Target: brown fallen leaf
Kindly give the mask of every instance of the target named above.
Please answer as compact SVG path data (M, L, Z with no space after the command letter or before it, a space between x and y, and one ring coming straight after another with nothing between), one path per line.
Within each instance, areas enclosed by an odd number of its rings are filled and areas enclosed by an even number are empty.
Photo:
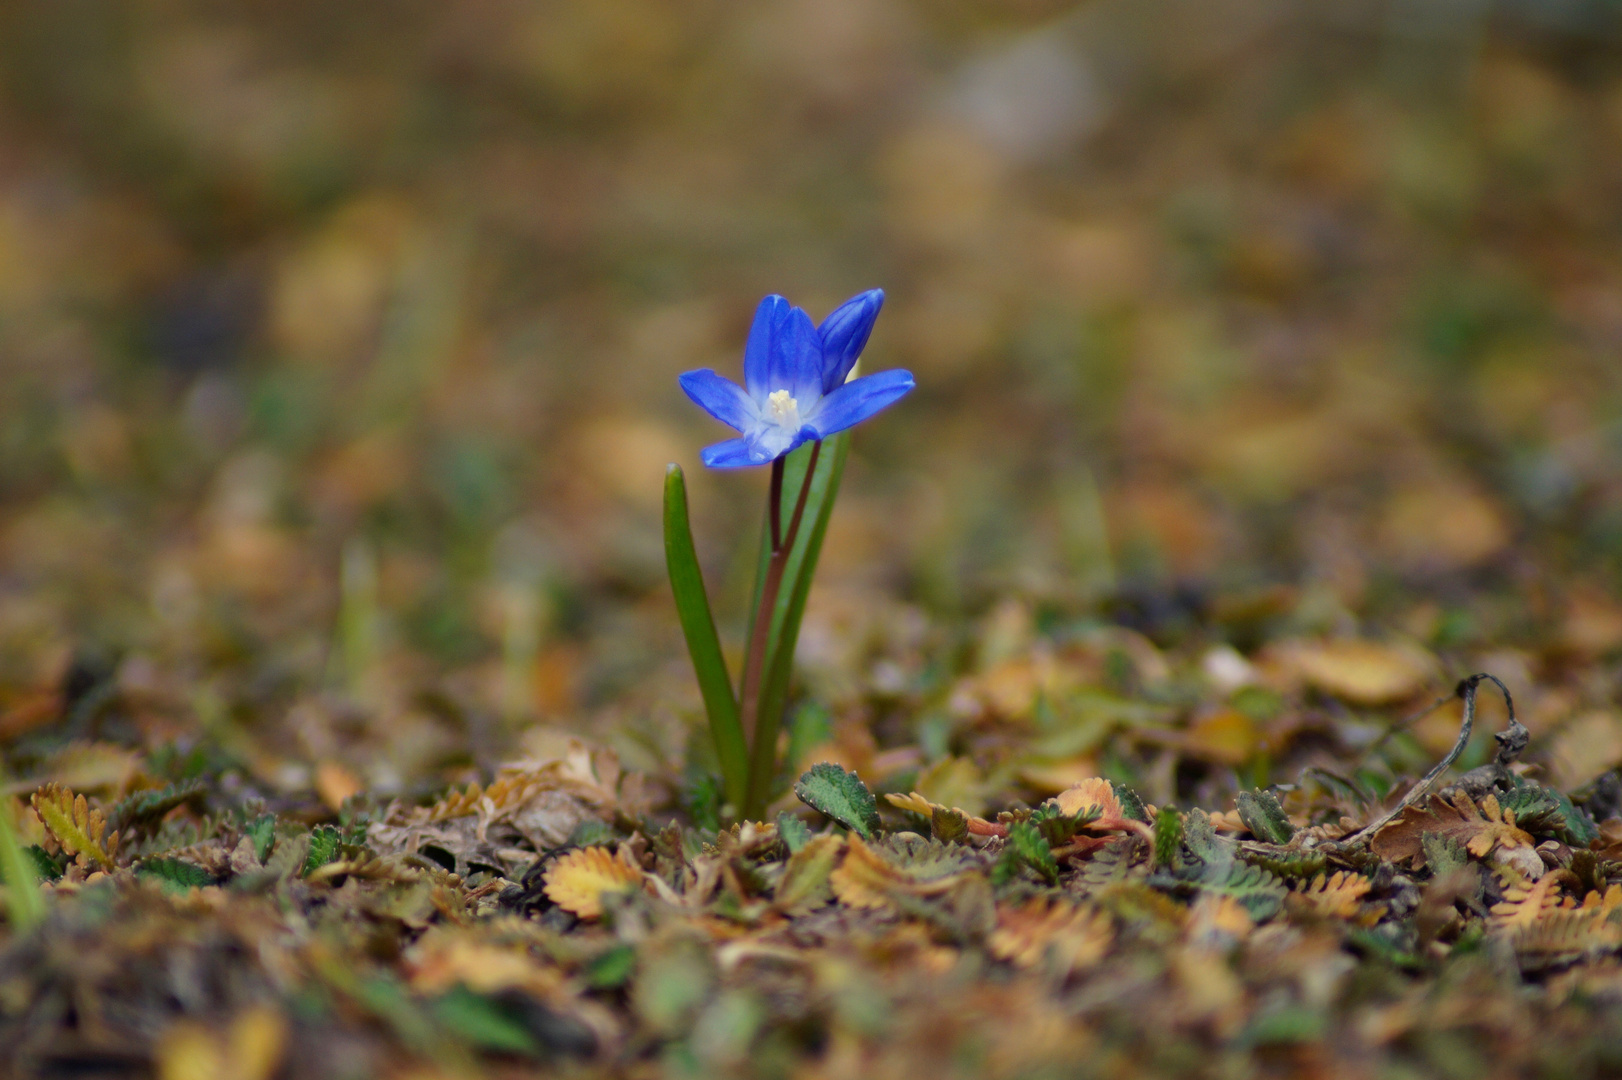
M1422 855L1422 838L1426 833L1443 835L1463 843L1471 855L1483 859L1496 848L1532 847L1533 837L1516 826L1513 811L1502 811L1495 795L1489 795L1477 806L1463 790L1455 790L1448 800L1434 795L1423 803L1407 807L1400 816L1379 830L1373 837L1371 848L1377 856L1395 862Z

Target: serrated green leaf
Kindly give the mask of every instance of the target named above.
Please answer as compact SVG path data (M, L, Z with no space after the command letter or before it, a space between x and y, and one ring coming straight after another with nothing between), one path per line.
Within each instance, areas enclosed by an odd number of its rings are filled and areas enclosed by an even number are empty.
M156 881L165 892L175 894L185 893L191 889L215 884L215 877L201 866L176 858L158 857L145 860L134 869L138 879Z
M1150 823L1146 808L1141 799L1133 789L1123 784L1111 781L1110 784L1122 809L1123 818L1146 823Z
M243 833L251 839L257 859L263 864L268 858L275 845L275 817L271 814L265 814L244 826Z
M309 836L309 846L302 872L306 875L319 868L338 859L343 842L342 832L335 826L325 824L314 827Z
M38 844L32 844L22 848L21 854L28 860L36 876L42 880L54 881L59 879L65 870L65 863L55 858Z
M1041 876L1050 884L1056 884L1058 880L1058 868L1049 843L1037 826L1029 822L1018 822L1009 827L1005 851L1013 852L1021 864L1029 867Z
M162 789L138 792L118 801L108 813L109 828L123 833L135 826L145 825L158 820L175 808L189 802L201 799L207 789L203 780L193 779L166 786Z
M1288 844L1294 835L1295 829L1288 819L1275 795L1265 790L1239 792L1237 799L1238 814L1245 825L1256 838L1265 842L1282 845Z
M1184 817L1184 842L1195 858L1209 864L1232 861L1232 844L1218 838L1207 814L1199 808L1194 808Z
M960 843L966 840L968 833L966 816L957 809L937 806L932 810L931 821L931 829L934 839L947 843Z
M1456 839L1439 833L1424 833L1419 837L1426 864L1434 876L1441 876L1464 867L1471 862L1464 844Z
M779 813L776 823L779 836L791 854L799 852L813 838L810 829L801 819L786 811Z
M780 911L798 913L819 906L831 896L829 880L837 856L843 845L843 838L833 835L820 835L811 838L789 858L775 893L776 904Z
M664 535L667 569L680 621L698 682L723 775L727 798L736 807L743 807L748 791L749 752L737 701L725 663L691 533L684 476L680 467L672 463L667 470L664 495Z
M1255 920L1260 921L1278 913L1287 890L1267 869L1240 862L1230 862L1220 868L1209 866L1200 871L1193 883L1199 890L1230 896L1245 908Z
M871 792L854 772L847 772L836 764L824 762L813 766L802 775L794 787L795 795L808 805L847 827L865 839L871 839L880 826L876 802Z

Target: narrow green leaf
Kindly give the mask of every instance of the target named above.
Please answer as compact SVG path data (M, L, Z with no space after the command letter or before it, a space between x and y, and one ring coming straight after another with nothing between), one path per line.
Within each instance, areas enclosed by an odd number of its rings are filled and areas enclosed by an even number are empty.
M14 931L24 931L38 924L45 916L45 902L39 891L34 861L18 844L7 813L0 809L0 883L5 884L8 918Z
M826 441L807 500L800 531L785 568L783 588L778 597L772 630L767 639L766 661L754 744L751 748L748 800L746 805L763 807L769 802L776 777L776 739L788 695L800 625L848 453L849 433L841 433ZM789 484L793 455L784 482L785 500L792 487L797 502L799 484ZM799 476L804 479L804 461L799 464ZM784 512L792 516L792 502Z
M664 504L664 532L667 567L682 629L689 649L721 765L727 798L737 807L742 807L747 794L749 756L738 708L721 649L691 534L684 476L679 466L672 463L667 469Z
M870 839L880 826L875 798L855 772L847 772L834 763L824 762L813 766L802 775L794 787L795 795L808 805L849 828L865 839Z

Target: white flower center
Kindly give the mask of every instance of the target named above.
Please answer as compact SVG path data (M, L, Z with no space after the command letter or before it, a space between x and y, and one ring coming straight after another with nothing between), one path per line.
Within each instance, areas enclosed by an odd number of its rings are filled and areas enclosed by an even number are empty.
M786 390L777 390L769 393L767 402L770 420L776 425L791 431L798 431L801 425L798 401Z

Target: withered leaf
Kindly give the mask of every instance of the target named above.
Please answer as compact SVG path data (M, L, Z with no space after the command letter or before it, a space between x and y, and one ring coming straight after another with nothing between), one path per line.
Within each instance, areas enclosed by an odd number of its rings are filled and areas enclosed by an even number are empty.
M1447 798L1432 796L1423 803L1410 806L1396 819L1379 830L1369 846L1379 857L1393 862L1406 860L1423 854L1423 838L1428 834L1440 835L1464 844L1467 851L1477 858L1484 858L1496 847L1531 847L1534 838L1516 826L1513 813L1501 810L1496 797L1490 794L1478 805L1462 790L1456 790Z

